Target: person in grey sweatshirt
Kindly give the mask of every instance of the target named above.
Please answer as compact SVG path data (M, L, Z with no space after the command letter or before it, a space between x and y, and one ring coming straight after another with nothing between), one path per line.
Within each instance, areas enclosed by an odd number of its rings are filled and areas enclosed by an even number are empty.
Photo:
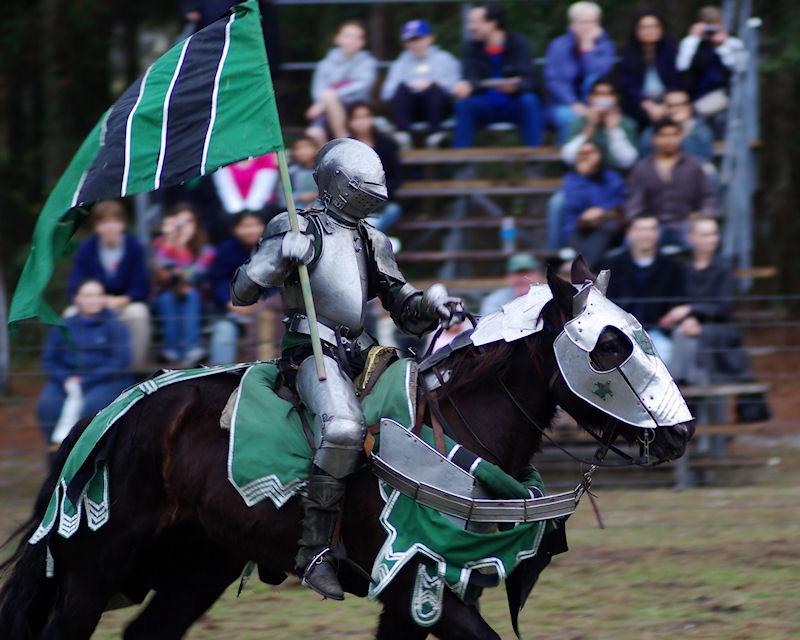
M335 45L317 65L313 73L311 91L312 104L306 112L306 118L311 122L305 133L323 145L331 138L347 137L346 116L347 106L359 101L370 101L371 91L376 79L377 63L374 57L364 49L366 42L366 31L362 22L350 20L341 24L334 38Z
M428 22L420 19L407 22L402 29L400 37L405 50L392 64L381 91L381 99L391 103L394 121L398 131L396 136L402 147L410 146L411 138L409 132L412 122L423 121L428 124L427 137L427 146L437 146L442 137L442 122L451 110L452 87L461 79L460 63L455 57L434 45L435 37Z

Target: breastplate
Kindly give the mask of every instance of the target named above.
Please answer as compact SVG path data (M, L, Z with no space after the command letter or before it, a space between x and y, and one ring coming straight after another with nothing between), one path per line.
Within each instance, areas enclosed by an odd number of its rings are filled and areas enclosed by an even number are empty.
M317 315L356 331L362 330L367 299L368 271L368 261L366 247L357 229L341 226L331 221L329 228L331 233L323 232L321 257L309 269L312 294ZM287 308L291 310L304 310L299 284L286 287L285 291Z

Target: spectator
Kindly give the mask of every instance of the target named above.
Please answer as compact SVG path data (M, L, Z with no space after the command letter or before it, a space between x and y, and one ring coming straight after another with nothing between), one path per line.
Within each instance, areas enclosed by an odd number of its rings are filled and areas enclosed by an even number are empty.
M638 319L649 334L658 353L669 367L672 352L670 333L690 315L690 306L681 303L685 296L684 272L682 267L674 258L658 253L659 227L658 217L651 214L642 214L629 221L626 234L627 246L608 258L603 268L610 268L612 274L607 294L609 298Z
M312 104L306 112L306 117L311 123L305 134L315 139L321 146L331 137L338 138L347 136L346 119L346 110L348 106L360 101L370 101L371 91L376 79L377 63L374 57L364 49L366 42L366 29L360 21L350 20L341 24L334 39L335 48L331 49L323 60L319 62L314 71L311 90Z
M619 65L618 74L622 99L623 110L643 128L668 116L667 109L664 104L665 96L669 91L682 88L683 84L675 63L677 49L668 37L665 21L658 13L647 10L639 13L635 20L628 44L624 50Z
M233 223L233 236L217 247L214 259L209 270L209 279L214 303L218 311L224 315L214 323L210 344L210 364L214 365L230 363L236 361L238 336L251 321L253 313L259 310L259 306L240 307L232 305L230 301L230 284L236 269L247 260L264 231L265 225L262 219L256 213L244 211L236 216Z
M540 104L534 92L534 71L532 50L525 37L506 28L504 8L499 4L488 2L478 4L469 10L467 28L472 40L465 43L462 55L462 68L464 79L454 86L453 93L456 98L456 126L453 147L471 147L477 129L493 122L510 121L520 128L524 145L536 146L541 142L542 126Z
M455 57L434 45L435 39L427 20L412 20L405 24L400 35L405 50L391 66L381 91L381 99L391 103L394 121L398 131L395 137L403 148L411 148L410 127L416 121L424 121L427 125L426 147L438 147L443 138L442 123L451 108L451 92L461 76L460 66Z
M544 70L545 83L548 94L549 118L556 131L559 145L565 141L573 121L587 112L585 100L594 81L609 74L615 65L615 50L613 42L601 25L602 11L595 2L576 2L568 9L569 31L556 38L549 44L546 55Z
M122 204L114 199L97 202L92 208L93 235L83 242L77 250L68 279L68 296L74 298L81 283L89 279L98 280L103 286L106 293L105 306L115 312L128 329L132 342L132 367L137 372L145 368L151 342L150 314L146 302L149 290L148 273L144 251L137 239L125 232L126 214ZM65 311L65 316L75 315L76 309L73 305Z
M378 210L369 215L368 221L381 231L387 230L400 219L402 212L400 205L393 200L393 195L402 182L401 169L398 144L390 137L378 131L374 124L374 111L368 103L356 103L349 108L347 125L351 137L366 144L375 150L381 161L385 172L388 198L387 202Z
M506 265L506 274L505 278L506 286L491 293L481 302L480 313L482 317L498 310L504 305L518 297L527 293L532 284L545 281L540 263L531 253L518 253L508 258Z
M604 162L616 168L627 169L634 165L638 157L637 142L637 127L633 120L623 115L618 103L618 97L611 79L600 78L592 85L585 114L576 118L571 124L568 141L561 150L561 157L567 164L574 164L579 150L586 141L591 140L596 143L602 153Z
M752 381L752 372L737 328L732 322L733 298L736 293L735 272L730 262L718 253L720 238L718 221L712 217L697 215L691 217L688 224L687 237L692 250L690 264L686 274L686 292L690 305L690 314L680 325L674 336L674 355L671 370L676 380L685 384L703 385ZM704 412L703 419L712 423L725 421L725 405L707 397L697 408Z
M267 214L278 212L267 210L268 206L276 204L276 188L279 176L276 154L268 154L259 157L247 159L219 169L212 175L220 201L228 214L236 214L246 210L261 212Z
M601 152L598 145L591 141L586 141L579 149L574 171L569 172L565 177L562 188L564 199L563 225L561 232L561 246L566 244L582 255L591 268L595 269L620 231L621 210L625 199L625 182L620 174L604 166Z
M730 81L731 75L736 72L744 71L748 63L748 54L743 42L727 33L724 26L723 14L720 8L712 6L706 6L699 11L698 20L690 29L688 35L681 41L676 61L677 69L685 74L688 88L698 115L717 123L728 107Z
M178 204L165 215L162 224L162 235L154 240L154 255L159 293L155 301L161 323L163 347L161 353L162 359L171 364L180 361L182 366L194 366L205 357L205 352L200 343L202 320L202 296L200 290L214 257L214 249L206 243L206 234L200 226L196 212L191 206Z
M318 198L318 191L316 182L313 175L316 159L319 149L317 141L310 137L304 136L294 141L291 148L291 157L292 161L289 167L290 180L294 199L298 206L303 208L307 207Z
M708 170L713 158L713 134L710 128L701 120L696 118L689 95L685 90L678 89L667 92L664 98L664 104L669 119L681 126L683 131L682 142L682 147L685 152L701 160ZM653 127L649 127L642 133L639 144L640 152L643 156L651 154L653 150L652 138L653 134Z
M126 327L106 305L107 293L99 280L89 279L77 285L73 299L77 314L65 318L65 327L54 327L48 335L43 349L42 366L49 379L38 400L37 416L45 438L50 441L63 409L68 393L79 396L81 405L79 416L93 415L114 400L132 381L129 371L131 352L130 336Z
M630 174L628 183L629 189L625 210L626 217L630 220L644 213L657 216L662 227L662 244L685 245L683 226L690 213L702 212L708 215L716 215L716 200L712 187L700 161L682 151L682 127L672 121L666 120L655 124L653 138L655 152L639 162Z

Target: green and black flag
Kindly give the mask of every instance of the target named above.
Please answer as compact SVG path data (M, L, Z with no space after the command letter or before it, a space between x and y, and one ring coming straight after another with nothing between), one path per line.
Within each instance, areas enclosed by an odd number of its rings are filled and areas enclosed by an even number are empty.
M66 252L69 241L86 216L88 207L97 200L148 192L196 178L243 159L283 149L283 142L256 0L248 0L232 8L228 14L174 46L151 65L143 75L106 112L83 143L46 202L36 224L31 251L12 300L9 318L10 323L33 317L56 324L60 319L42 297L57 260Z

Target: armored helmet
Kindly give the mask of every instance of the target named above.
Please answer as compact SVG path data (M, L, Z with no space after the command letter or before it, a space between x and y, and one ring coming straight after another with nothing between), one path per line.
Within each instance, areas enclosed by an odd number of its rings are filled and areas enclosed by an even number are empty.
M318 186L320 198L327 210L352 220L362 219L385 203L388 197L384 170L378 155L371 147L357 140L346 138L339 138L331 141L324 145L318 154L313 176Z

